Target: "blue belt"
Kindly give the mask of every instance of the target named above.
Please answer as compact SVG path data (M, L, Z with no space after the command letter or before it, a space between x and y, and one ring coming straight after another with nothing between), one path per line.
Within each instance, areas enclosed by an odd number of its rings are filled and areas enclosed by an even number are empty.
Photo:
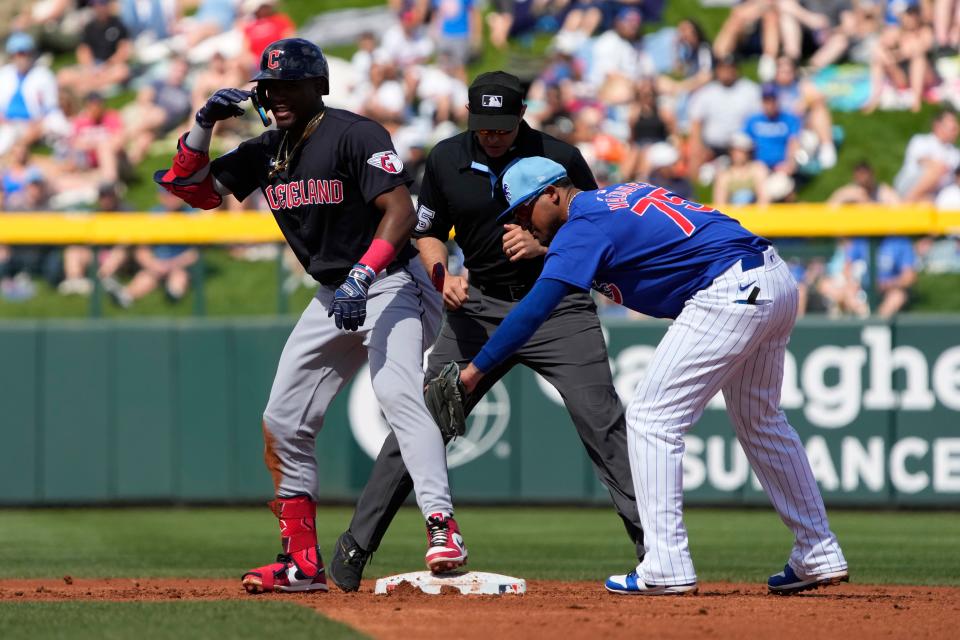
M742 258L740 262L742 271L746 272L753 269L758 268L764 265L764 255L762 254L752 254Z

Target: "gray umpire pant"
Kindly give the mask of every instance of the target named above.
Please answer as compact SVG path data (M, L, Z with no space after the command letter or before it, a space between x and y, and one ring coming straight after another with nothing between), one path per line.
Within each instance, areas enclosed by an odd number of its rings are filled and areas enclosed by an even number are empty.
M594 467L609 491L639 558L643 557L643 536L628 458L624 409L614 389L606 346L594 303L587 293L575 293L564 298L528 343L505 362L485 375L473 393L468 397L467 410L471 410L488 390L517 364L523 364L540 374L559 391ZM361 547L368 551L376 550L396 513L411 491L413 484L401 457L396 436L391 431L384 443L356 507L349 531ZM446 319L429 358L426 380L436 376L446 363L453 360L464 366L472 360L516 303L486 296L471 286L468 300L459 310L446 312Z

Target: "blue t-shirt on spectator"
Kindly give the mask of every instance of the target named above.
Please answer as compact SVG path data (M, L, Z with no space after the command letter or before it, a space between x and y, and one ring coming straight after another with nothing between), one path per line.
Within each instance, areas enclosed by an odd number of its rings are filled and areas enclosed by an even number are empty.
M474 4L474 0L434 0L433 6L440 16L440 30L442 36L454 38L466 37L469 33L469 14Z
M14 93L11 97L4 115L5 119L10 120L30 120L31 116L24 97L23 90L24 77L19 77L18 85Z
M876 255L878 283L884 283L895 279L902 275L905 270L915 268L916 262L916 255L911 241L905 237L888 237L881 242Z
M750 137L754 144L755 158L772 168L786 159L788 142L801 131L802 125L798 117L790 113L781 111L776 117L770 118L766 114L760 113L748 118L744 126L744 132Z

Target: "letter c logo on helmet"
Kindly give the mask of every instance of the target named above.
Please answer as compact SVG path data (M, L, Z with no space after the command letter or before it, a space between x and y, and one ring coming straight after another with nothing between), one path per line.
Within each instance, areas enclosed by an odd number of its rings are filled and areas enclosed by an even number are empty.
M264 80L288 80L292 81L316 78L329 80L329 68L328 63L320 47L310 41L300 38L289 38L276 41L266 47L261 56L259 71L250 81L257 82Z
M283 53L280 49L275 49L268 52L267 68L274 70L278 69L280 65L278 61L279 56Z

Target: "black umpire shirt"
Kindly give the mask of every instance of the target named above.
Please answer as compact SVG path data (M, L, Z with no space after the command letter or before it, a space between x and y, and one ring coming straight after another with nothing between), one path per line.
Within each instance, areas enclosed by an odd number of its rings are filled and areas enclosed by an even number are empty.
M510 164L521 157L544 156L564 166L575 187L584 190L596 189L597 185L587 164L578 150L573 146L532 128L521 120L518 136L514 144L503 157L489 159L471 131L467 131L440 142L433 148L428 157L418 202L418 220L414 235L418 237L433 237L446 242L453 226L456 230L456 241L464 253L464 264L470 272L470 283L482 290L516 286L527 290L538 277L543 267L543 257L512 262L503 252L502 241L505 230L496 217L509 206L502 191L501 177Z
M211 167L214 177L241 201L258 188L263 192L284 236L304 268L322 285L339 285L372 242L383 215L373 202L381 194L412 181L396 154L389 134L380 124L351 112L327 107L325 115L316 129L295 153L286 170L276 175L270 176L284 133L273 129L240 144L237 148L213 161ZM408 242L397 257L397 262L405 261L416 255L416 250ZM288 150L297 142L287 139Z

